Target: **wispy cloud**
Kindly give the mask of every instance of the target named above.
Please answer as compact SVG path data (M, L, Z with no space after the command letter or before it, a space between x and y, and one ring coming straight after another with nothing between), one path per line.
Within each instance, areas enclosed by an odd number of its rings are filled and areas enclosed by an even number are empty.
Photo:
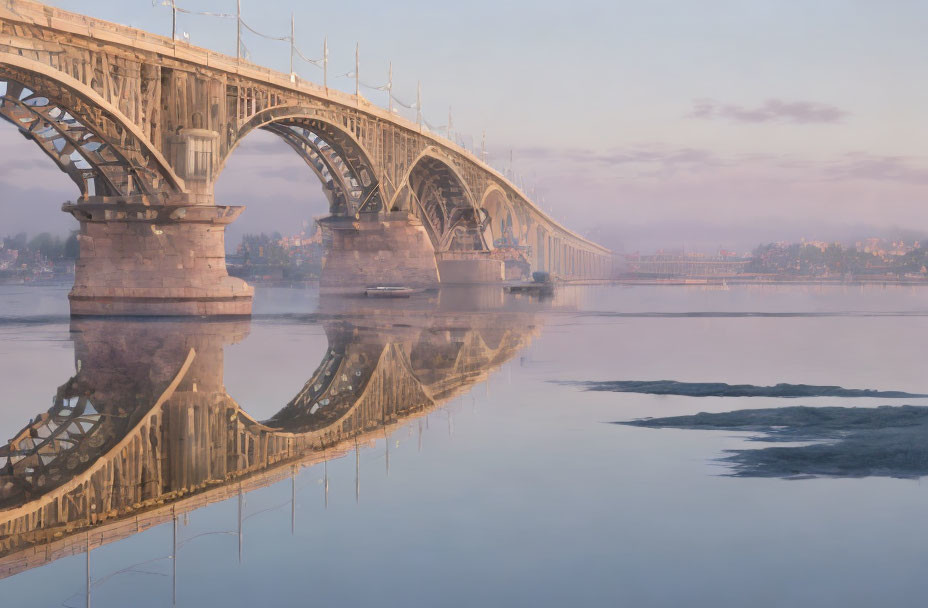
M516 151L516 158L520 161L548 161L581 165L592 165L609 167L660 168L667 170L716 166L724 163L714 152L705 149L688 147L676 147L654 144L611 149L606 151L572 148L565 149L541 147L524 148Z
M766 123L825 124L840 122L848 113L837 106L807 101L785 101L778 99L768 99L763 104L753 107L731 104L724 104L712 99L700 99L693 102L693 109L687 117L701 119L720 119L734 122L759 124Z
M895 183L901 186L928 187L928 158L899 155L874 155L861 152L848 152L830 157L816 159L795 155L758 152L726 155L706 148L688 147L675 147L665 144L649 143L602 151L578 148L536 147L516 149L514 155L516 171L531 175L545 175L542 181L580 175L600 182L619 180L625 183L654 179L665 181L680 178L750 183L757 185L779 182L785 185L798 183L873 182Z
M857 179L900 182L923 185L928 185L928 168L916 164L916 159L902 156L876 156L858 153L853 153L846 155L830 164L825 170L826 176L835 180Z

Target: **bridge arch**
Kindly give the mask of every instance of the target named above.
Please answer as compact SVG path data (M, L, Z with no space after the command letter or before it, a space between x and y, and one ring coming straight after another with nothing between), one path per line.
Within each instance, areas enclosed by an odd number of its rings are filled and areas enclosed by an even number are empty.
M185 191L184 181L177 176L168 162L142 130L119 109L104 99L94 88L101 86L94 77L89 86L64 72L25 57L8 53L0 53L0 116L17 127L26 138L35 142L78 186L82 197L143 195L160 198Z
M333 215L356 216L362 213L374 213L384 210L382 186L379 173L369 154L355 135L343 126L316 115L312 109L296 107L281 108L277 107L259 112L238 129L237 133L229 133L228 150L220 162L216 172L217 177L222 172L229 157L242 140L252 131L259 129L273 133L283 139L306 163L322 182L323 191L330 203L330 211Z
M481 199L480 208L486 215L492 241L493 247L508 246L518 246L527 245L526 239L527 225L518 209L512 202L501 187L496 184L491 184L486 189Z
M547 271L552 269L551 260L551 234L543 225L538 225L535 230L533 248L536 270Z
M484 237L486 217L477 206L473 195L463 178L447 159L427 149L411 166L405 182L410 194L410 211L422 220L437 252L450 251L485 251L489 248Z

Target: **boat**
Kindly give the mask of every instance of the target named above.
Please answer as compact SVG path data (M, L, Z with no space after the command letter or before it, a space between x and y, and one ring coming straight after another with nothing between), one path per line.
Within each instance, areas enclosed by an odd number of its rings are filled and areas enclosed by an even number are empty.
M401 286L370 286L365 289L365 295L368 297L393 298L407 298L417 291L409 287Z

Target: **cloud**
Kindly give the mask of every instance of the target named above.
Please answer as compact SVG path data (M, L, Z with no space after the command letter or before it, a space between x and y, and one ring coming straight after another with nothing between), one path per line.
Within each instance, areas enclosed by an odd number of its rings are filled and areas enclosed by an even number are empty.
M760 106L752 107L730 104L724 104L712 99L700 99L693 102L693 110L687 117L708 120L720 119L734 122L760 124L765 123L824 124L839 122L847 115L846 111L832 105L806 101L797 101L789 102L777 99L768 99Z
M710 150L688 147L677 147L655 144L646 144L602 151L587 149L570 148L566 149L539 147L525 148L516 151L514 155L516 161L567 163L600 169L605 166L615 168L626 167L651 172L658 171L674 171L678 169L693 169L721 165L725 162Z
M857 153L851 153L834 162L825 169L826 177L835 180L860 179L882 181L891 181L922 185L928 185L928 168L915 166L915 159L901 156L875 156Z
M724 155L709 149L690 147L675 147L664 144L650 143L602 151L576 148L536 147L516 149L514 155L516 172L549 177L588 174L599 180L614 180L619 174L604 169L627 169L621 173L623 180L652 177L669 178L689 175L761 183L780 181L817 183L840 181L878 181L920 186L928 185L928 165L925 158L899 155L872 155L860 152L849 152L822 159L812 159L794 155L757 152Z

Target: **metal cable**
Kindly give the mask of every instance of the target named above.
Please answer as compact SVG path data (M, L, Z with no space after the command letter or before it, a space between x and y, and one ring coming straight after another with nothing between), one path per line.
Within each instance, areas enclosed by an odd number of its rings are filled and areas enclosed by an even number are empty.
M189 10L178 6L167 0L162 0L160 5L171 8L179 13L194 15L215 17L224 18L235 18L236 15L231 14ZM157 0L153 0L153 6L157 6Z
M417 109L417 103L408 104L399 99L393 95L391 90L390 98L391 97L393 101L402 106L408 109Z
M197 11L193 11L185 9L179 7L175 7L175 10L179 13L194 15L215 17L224 18L235 18L237 15L222 13L218 13ZM169 3L165 3L166 6L171 6Z
M423 121L428 128L432 131L436 132L441 130L445 130L449 127L446 125L441 125L437 126L433 125L427 120L423 117Z
M262 33L251 27L245 20L240 18L239 20L243 26L254 34L269 40L278 41L289 41L291 40L290 36L278 37L271 36Z
M293 49L297 55L300 59L317 67L320 67L324 60L317 60L311 59L305 56L294 43Z
M365 81L360 81L360 84L365 87L374 90L383 91L387 91L390 87L389 83L379 86L372 85L364 82Z

